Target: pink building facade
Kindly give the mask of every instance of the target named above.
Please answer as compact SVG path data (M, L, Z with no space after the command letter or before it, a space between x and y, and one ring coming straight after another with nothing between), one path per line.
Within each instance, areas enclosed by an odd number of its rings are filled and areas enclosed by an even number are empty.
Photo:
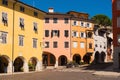
M70 28L71 30L70 25L70 16L67 14L54 13L53 9L51 7L49 10L49 14L48 12L44 19L44 36L43 41L44 45L43 52L43 65L46 66L53 66L57 67L58 66L62 66L66 65L68 61L71 61L71 54L69 53L71 53L70 49L71 51L70 38L71 35L70 32L71 34L70 30L71 32Z

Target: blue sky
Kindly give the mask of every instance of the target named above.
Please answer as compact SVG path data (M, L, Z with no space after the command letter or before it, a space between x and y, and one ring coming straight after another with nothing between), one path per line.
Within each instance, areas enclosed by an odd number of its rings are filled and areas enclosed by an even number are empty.
M73 11L84 12L89 14L90 16L91 17L97 14L103 14L109 17L110 18L112 18L112 0L19 0L25 3L40 9L44 11L48 12L48 8L50 7L54 8L54 11L57 12L65 13L72 10Z

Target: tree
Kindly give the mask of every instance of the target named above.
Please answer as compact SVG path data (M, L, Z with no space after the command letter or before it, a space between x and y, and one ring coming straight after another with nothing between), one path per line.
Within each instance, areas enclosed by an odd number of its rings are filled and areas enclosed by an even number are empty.
M110 26L112 25L112 21L111 20L108 16L100 14L99 14L97 15L96 15L91 18L95 23L96 24L100 26L105 26L103 27Z

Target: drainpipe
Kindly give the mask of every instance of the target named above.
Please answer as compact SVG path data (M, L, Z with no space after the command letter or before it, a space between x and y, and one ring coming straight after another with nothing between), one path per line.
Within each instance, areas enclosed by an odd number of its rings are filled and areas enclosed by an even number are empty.
M70 58L72 61L72 49L71 44L72 44L71 40L72 42L71 38L73 38L71 36L71 31L72 33L71 29L72 31L71 26L71 22L72 18L71 20L72 17L70 17Z
M86 35L86 55L87 53L87 37L88 39L87 32L88 30L85 31Z
M15 27L14 23L15 19L14 20L15 16L14 13L15 15L14 9L15 11L15 6L17 2L17 0L14 1L16 2L13 2L13 27L12 40L12 74L14 71L14 67L13 69L14 60L13 62L14 58L14 27Z

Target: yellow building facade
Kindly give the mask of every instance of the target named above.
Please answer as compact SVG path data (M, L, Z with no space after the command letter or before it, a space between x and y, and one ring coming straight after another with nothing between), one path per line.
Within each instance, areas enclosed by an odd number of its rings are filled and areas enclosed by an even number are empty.
M42 66L42 45L41 47L43 36L43 21L45 13L45 12L38 9L30 6L18 1L19 2L15 2L14 0L0 0L0 60L2 64L1 64L0 68L0 72L2 73L7 72L5 73L18 72L22 71L27 72L33 70L37 70L37 71L41 70ZM13 64L13 68L12 66Z
M93 29L94 25L92 21L88 19L89 15L86 13L81 13L73 11L67 13L71 15L72 15L71 22L71 35L72 33L71 38L71 50L72 60L79 64L81 63L79 62L83 62L82 61L86 63L90 63L90 60L91 62L93 57L92 55L94 51L94 44L93 33Z

